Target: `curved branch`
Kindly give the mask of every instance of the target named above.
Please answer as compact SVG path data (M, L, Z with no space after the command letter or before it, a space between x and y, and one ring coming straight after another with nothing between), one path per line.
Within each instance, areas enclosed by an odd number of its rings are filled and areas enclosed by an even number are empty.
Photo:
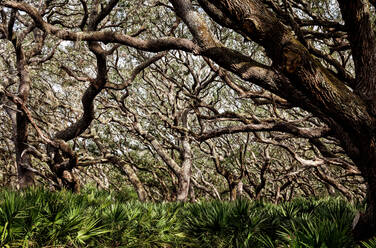
M117 43L135 48L141 50L153 52L158 52L167 50L176 49L191 52L196 52L200 49L193 42L187 39L168 37L158 39L146 40L139 39L128 35L122 34L119 32L106 31L74 32L67 29L59 28L44 21L37 9L32 6L25 3L10 1L6 1L0 4L3 6L8 7L24 11L29 14L39 28L46 32L64 40L70 40L75 41L79 40L84 41L100 41L106 43Z
M308 128L298 127L288 122L278 121L274 121L276 122L270 123L249 124L238 126L232 126L214 129L199 135L195 139L201 142L215 137L218 137L224 134L231 134L245 132L274 131L278 131L290 133L303 138L317 138L325 136L329 134L330 129L326 127L320 128Z

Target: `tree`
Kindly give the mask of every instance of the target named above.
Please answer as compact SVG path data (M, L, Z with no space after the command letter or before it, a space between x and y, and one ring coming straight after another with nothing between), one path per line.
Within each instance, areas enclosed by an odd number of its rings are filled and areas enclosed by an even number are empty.
M309 43L297 21L301 20L297 14L282 12L278 5L270 3L270 7L262 1L241 1L233 0L215 1L199 1L200 4L211 17L221 25L232 29L241 34L247 39L253 40L265 48L265 52L272 62L271 66L263 65L224 47L215 41L206 25L195 11L190 3L183 1L171 1L177 13L186 23L201 49L200 53L212 59L220 65L247 80L254 82L289 101L293 104L303 108L313 113L326 123L330 127L332 135L337 138L346 152L358 167L367 183L367 212L361 215L354 231L355 235L362 238L370 236L376 232L376 163L375 136L374 132L375 120L375 86L373 72L375 53L375 40L373 24L371 17L370 4L366 1L338 1L345 24L325 22L335 30L346 31L354 62L355 74L354 79L346 73L346 68L340 68L335 61L328 59L334 66L337 71L332 72L331 68L325 68L313 54L317 49ZM298 4L304 10L309 11L309 4ZM311 12L307 12L312 16L314 25L322 26L313 17ZM278 18L281 14L287 14L285 18ZM328 57L324 52L323 57Z
M375 1L357 0L351 1L343 0L313 1L291 0L287 1L255 0L199 0L195 2L187 0L172 0L155 3L169 10L184 22L190 33L183 32L173 35L162 31L162 37L147 38L153 34L138 36L143 30L130 35L122 33L120 25L115 27L98 25L107 18L115 22L123 15L113 9L118 5L120 9L127 9L126 1L110 0L100 4L98 0L90 2L90 10L85 1L73 1L81 10L81 24L73 25L48 17L50 0L40 10L26 2L2 1L0 5L11 8L15 16L17 10L26 12L33 19L33 24L45 34L63 40L86 41L97 62L97 77L86 80L91 83L83 97L84 113L81 119L44 141L50 147L48 151L50 169L62 177L65 185L75 184L74 180L64 179L64 170L69 174L77 162L77 157L65 143L81 135L94 119L93 100L105 87L111 88L107 81L107 58L120 46L131 47L139 51L158 52L170 50L180 50L204 57L220 66L211 65L211 70L216 72L226 84L241 96L249 95L251 99L266 100L272 105L287 108L298 107L310 113L322 122L310 120L311 124L279 120L271 121L250 117L247 121L243 116L215 113L219 117L232 118L244 123L241 127L230 127L209 131L204 129L199 133L189 133L199 141L234 132L284 132L309 141L317 155L314 159L306 159L286 144L276 142L277 138L274 133L270 138L260 137L259 141L266 144L278 145L290 152L291 156L305 166L316 167L326 164L340 164L348 170L353 170L353 164L360 171L367 185L367 211L361 214L353 233L359 239L370 237L376 233L376 147L375 143L376 87L375 81L376 49L374 22ZM221 42L212 30L217 25L234 31L244 38L245 44L236 47L228 42ZM12 101L18 103L18 114L23 116L25 123L28 111L24 107L28 97L19 94L20 100L16 100L8 91L4 91ZM241 79L269 91L256 97L255 91L231 80L232 74ZM247 54L246 42L263 47L262 59ZM318 177L329 185L345 192L343 188L318 168ZM26 140L26 125L17 135L21 135L18 157L24 153ZM9 33L9 21L2 25L1 33L4 37L13 38ZM332 149L339 145L351 161L344 156L334 156ZM25 85L25 75L20 73L20 86ZM185 129L182 142L188 141L188 130ZM139 128L139 134L151 142L147 135ZM18 64L22 71L23 57L19 56ZM118 44L106 51L108 42ZM217 23L209 26L208 16ZM144 8L150 8L150 2L145 0ZM23 16L18 15L18 23L22 24ZM19 46L14 46L20 55ZM32 123L32 117L27 120Z

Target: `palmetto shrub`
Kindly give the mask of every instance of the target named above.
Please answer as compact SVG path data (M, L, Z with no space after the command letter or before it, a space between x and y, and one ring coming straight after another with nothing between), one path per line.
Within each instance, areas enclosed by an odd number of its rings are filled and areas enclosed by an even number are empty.
M122 247L187 247L195 244L187 239L181 228L182 223L181 218L181 214L182 208L177 203L157 204L134 202L124 203L114 203L102 209L99 213L102 217L102 224L110 228L111 232L108 237L107 243L112 246L122 245Z
M0 198L0 214L0 228L1 238L0 243L1 247L5 246L9 243L14 240L18 240L22 239L23 235L23 225L26 214L24 210L27 204L22 199L18 198L14 192L2 192Z
M91 189L79 194L73 194L65 191L51 192L41 189L30 189L25 191L17 192L6 190L0 191L0 247L138 247L142 248L155 247L167 248L178 247L234 247L239 248L256 247L280 248L285 247L316 248L376 247L375 239L356 245L351 236L351 224L357 209L344 200L337 198L313 199L298 199L277 205L259 201L240 200L235 202L207 201L196 203L142 203L131 199L127 193L117 194Z
M286 241L289 247L329 247L333 248L340 247L356 247L351 237L351 224L356 211L357 210L344 200L337 198L326 198L324 199L316 200L298 199L294 201L280 205L281 217L285 219L287 214L289 217L282 226L282 230L278 232L286 245Z
M183 208L179 204L173 203L165 204L141 203L136 201L122 202L116 200L112 193L96 191L88 191L83 194L74 194L65 191L55 192L50 192L40 189L32 189L21 192L12 192L4 191L0 193L0 247L147 247L187 247L194 244L191 240L188 242L181 228L182 223L180 219Z
M363 241L362 244L364 248L376 248L376 237L373 238L367 241Z
M36 190L30 190L23 192L2 192L3 199L0 203L0 226L3 227L7 226L7 238L2 240L2 246L21 247L67 246L76 247L91 242L97 237L109 231L103 226L98 226L98 220L93 218L85 213L87 201L83 195L75 195L64 191L53 193L38 189Z
M198 239L202 247L262 247L265 241L270 241L272 237L276 237L276 223L264 210L266 206L264 203L241 200L234 202L223 202L217 201L188 205L188 215L186 218L185 232L193 238Z
M356 209L342 199L328 198L317 200L303 198L277 205L260 202L238 201L234 203L214 201L215 202L205 202L189 206L190 215L187 218L186 232L192 237L198 239L202 247L308 247L316 248L357 247L351 237L351 224L355 214Z

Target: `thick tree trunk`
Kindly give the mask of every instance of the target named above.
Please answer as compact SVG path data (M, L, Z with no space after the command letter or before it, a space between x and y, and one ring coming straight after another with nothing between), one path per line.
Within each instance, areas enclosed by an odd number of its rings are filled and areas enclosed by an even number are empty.
M10 110L8 113L11 117L13 123L14 133L14 142L15 146L16 160L19 184L20 188L24 188L30 186L34 184L34 173L28 168L31 168L31 159L29 154L25 150L29 147L27 146L28 140L28 127L29 121L26 115L23 110L23 105L26 105L29 97L31 86L31 81L26 63L25 55L22 47L19 43L18 39L15 35L12 38L12 42L16 52L16 59L17 71L19 80L19 84L18 93L19 101L16 105L17 109L17 112Z
M26 148L24 144L17 144L16 147L16 162L17 166L18 182L20 188L26 188L31 186L34 185L34 173L30 170L28 168L31 164L31 160L29 154L22 154L23 152Z
M188 199L190 188L191 172L193 156L190 141L187 133L181 136L182 149L183 148L181 153L183 160L181 167L177 174L178 178L178 184L177 200L180 201L187 201ZM188 109L185 109L182 114L181 121L182 121L182 125L186 128L188 127Z
M22 112L18 113L10 108L5 108L8 115L12 121L13 135L13 139L15 148L18 183L20 188L24 188L30 186L34 184L34 173L25 167L30 166L30 158L28 154L23 154L23 152L26 148L27 137L26 135L27 127L27 123L22 117ZM10 102L7 104L15 108L17 107Z
M363 163L359 167L365 180L367 184L367 192L366 201L367 207L365 212L360 214L358 221L354 220L353 230L354 238L357 240L364 240L370 238L375 235L376 231L376 158L376 148L373 141L371 141L370 148L375 151L370 151L363 157L362 161Z
M190 178L184 177L186 176L180 176L178 180L177 200L177 201L181 201L184 202L188 200L188 197L190 185Z
M27 150L28 134L28 120L24 113L22 112L22 108L19 106L17 106L18 111L16 115L15 135L14 139L16 155L16 159L18 178L20 188L25 188L34 185L34 173L28 168L31 168L31 159L29 154L23 151Z
M376 232L376 188L374 188L371 193L370 190L367 195L367 208L365 212L360 214L359 219L355 220L353 232L354 238L357 240L365 240L370 238L374 236Z
M177 200L178 201L186 202L188 199L190 188L191 171L192 159L190 144L186 141L184 141L185 143L184 161L182 165L182 168L179 173L178 178Z
M368 189L367 200L367 207L365 212L360 214L359 219L355 224L353 231L354 238L357 240L365 240L370 238L374 236L376 232L376 188L372 188L374 189Z

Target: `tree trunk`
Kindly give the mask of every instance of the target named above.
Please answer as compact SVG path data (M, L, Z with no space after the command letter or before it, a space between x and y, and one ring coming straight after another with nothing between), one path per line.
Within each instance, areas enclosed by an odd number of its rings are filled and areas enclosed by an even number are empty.
M18 180L19 187L22 189L22 188L26 188L31 186L34 185L34 173L26 167L29 167L31 163L29 154L22 157L24 158L18 159L16 159L17 168ZM19 156L19 151L17 151L17 156Z
M79 193L80 191L81 186L80 185L80 181L78 177L74 174L73 170L64 170L61 178L63 183L64 188L69 190L75 193Z
M177 201L186 202L188 199L189 192L190 186L190 171L189 169L189 174L182 174L178 176L178 182L177 197Z
M178 185L177 189L176 196L177 201L182 201L184 202L188 200L189 191L190 187L190 182L192 162L193 157L190 143L189 138L187 134L182 135L181 139L182 149L180 152L183 161L180 167L175 160L174 160L162 146L156 138L142 128L142 127L137 120L134 124L134 129L153 146L154 149L162 159L169 168L172 173L178 178ZM183 126L187 126L187 117L188 111L184 111L183 118Z
M196 201L195 191L194 186L191 182L190 184L190 188L189 192L190 200L191 203L195 203Z
M237 197L238 199L242 199L243 195L243 183L244 182L240 181L237 186Z
M133 169L130 165L126 164L124 169L126 172L128 176L128 177L136 191L139 199L142 202L148 201L149 199L148 195L144 187L143 183L142 183Z
M367 184L367 190L366 201L367 207L365 212L360 214L359 219L356 224L354 222L353 230L354 238L357 240L364 240L370 238L375 235L376 231L376 158L376 150L375 143L372 139L369 146L373 151L367 151L362 158L362 161L358 162L359 167L364 178Z
M240 183L240 179L233 179L233 178L230 174L229 178L226 178L229 186L230 197L230 201L235 201L237 199L239 183Z
M190 142L189 137L187 133L184 133L181 138L182 148L183 148L181 153L183 160L181 167L177 174L178 179L178 183L177 200L180 201L186 202L188 199L188 195L190 190L190 186L191 172L193 156ZM182 124L186 129L188 126L188 109L185 109L182 114L181 121L182 119Z
M369 188L368 187L367 202L367 208L365 212L360 214L359 219L355 225L353 230L354 238L357 240L365 240L375 235L376 231L376 189L374 184L373 189Z
M237 198L237 185L236 183L232 183L232 185L231 183L229 188L230 192L230 201L235 201Z
M108 158L110 162L114 164L119 170L122 174L127 176L137 193L139 200L142 202L148 201L149 199L148 195L143 184L137 175L136 172L131 165L121 160L115 156L111 155L107 155L106 157Z
M18 184L20 188L24 188L30 186L34 184L34 173L27 168L30 164L30 156L27 154L22 154L26 148L27 136L27 123L22 114L22 112L18 112L18 113L10 108L5 108L8 115L12 121L13 135L13 139L15 148L16 158L16 163L18 180ZM8 105L16 107L15 105L8 101Z

